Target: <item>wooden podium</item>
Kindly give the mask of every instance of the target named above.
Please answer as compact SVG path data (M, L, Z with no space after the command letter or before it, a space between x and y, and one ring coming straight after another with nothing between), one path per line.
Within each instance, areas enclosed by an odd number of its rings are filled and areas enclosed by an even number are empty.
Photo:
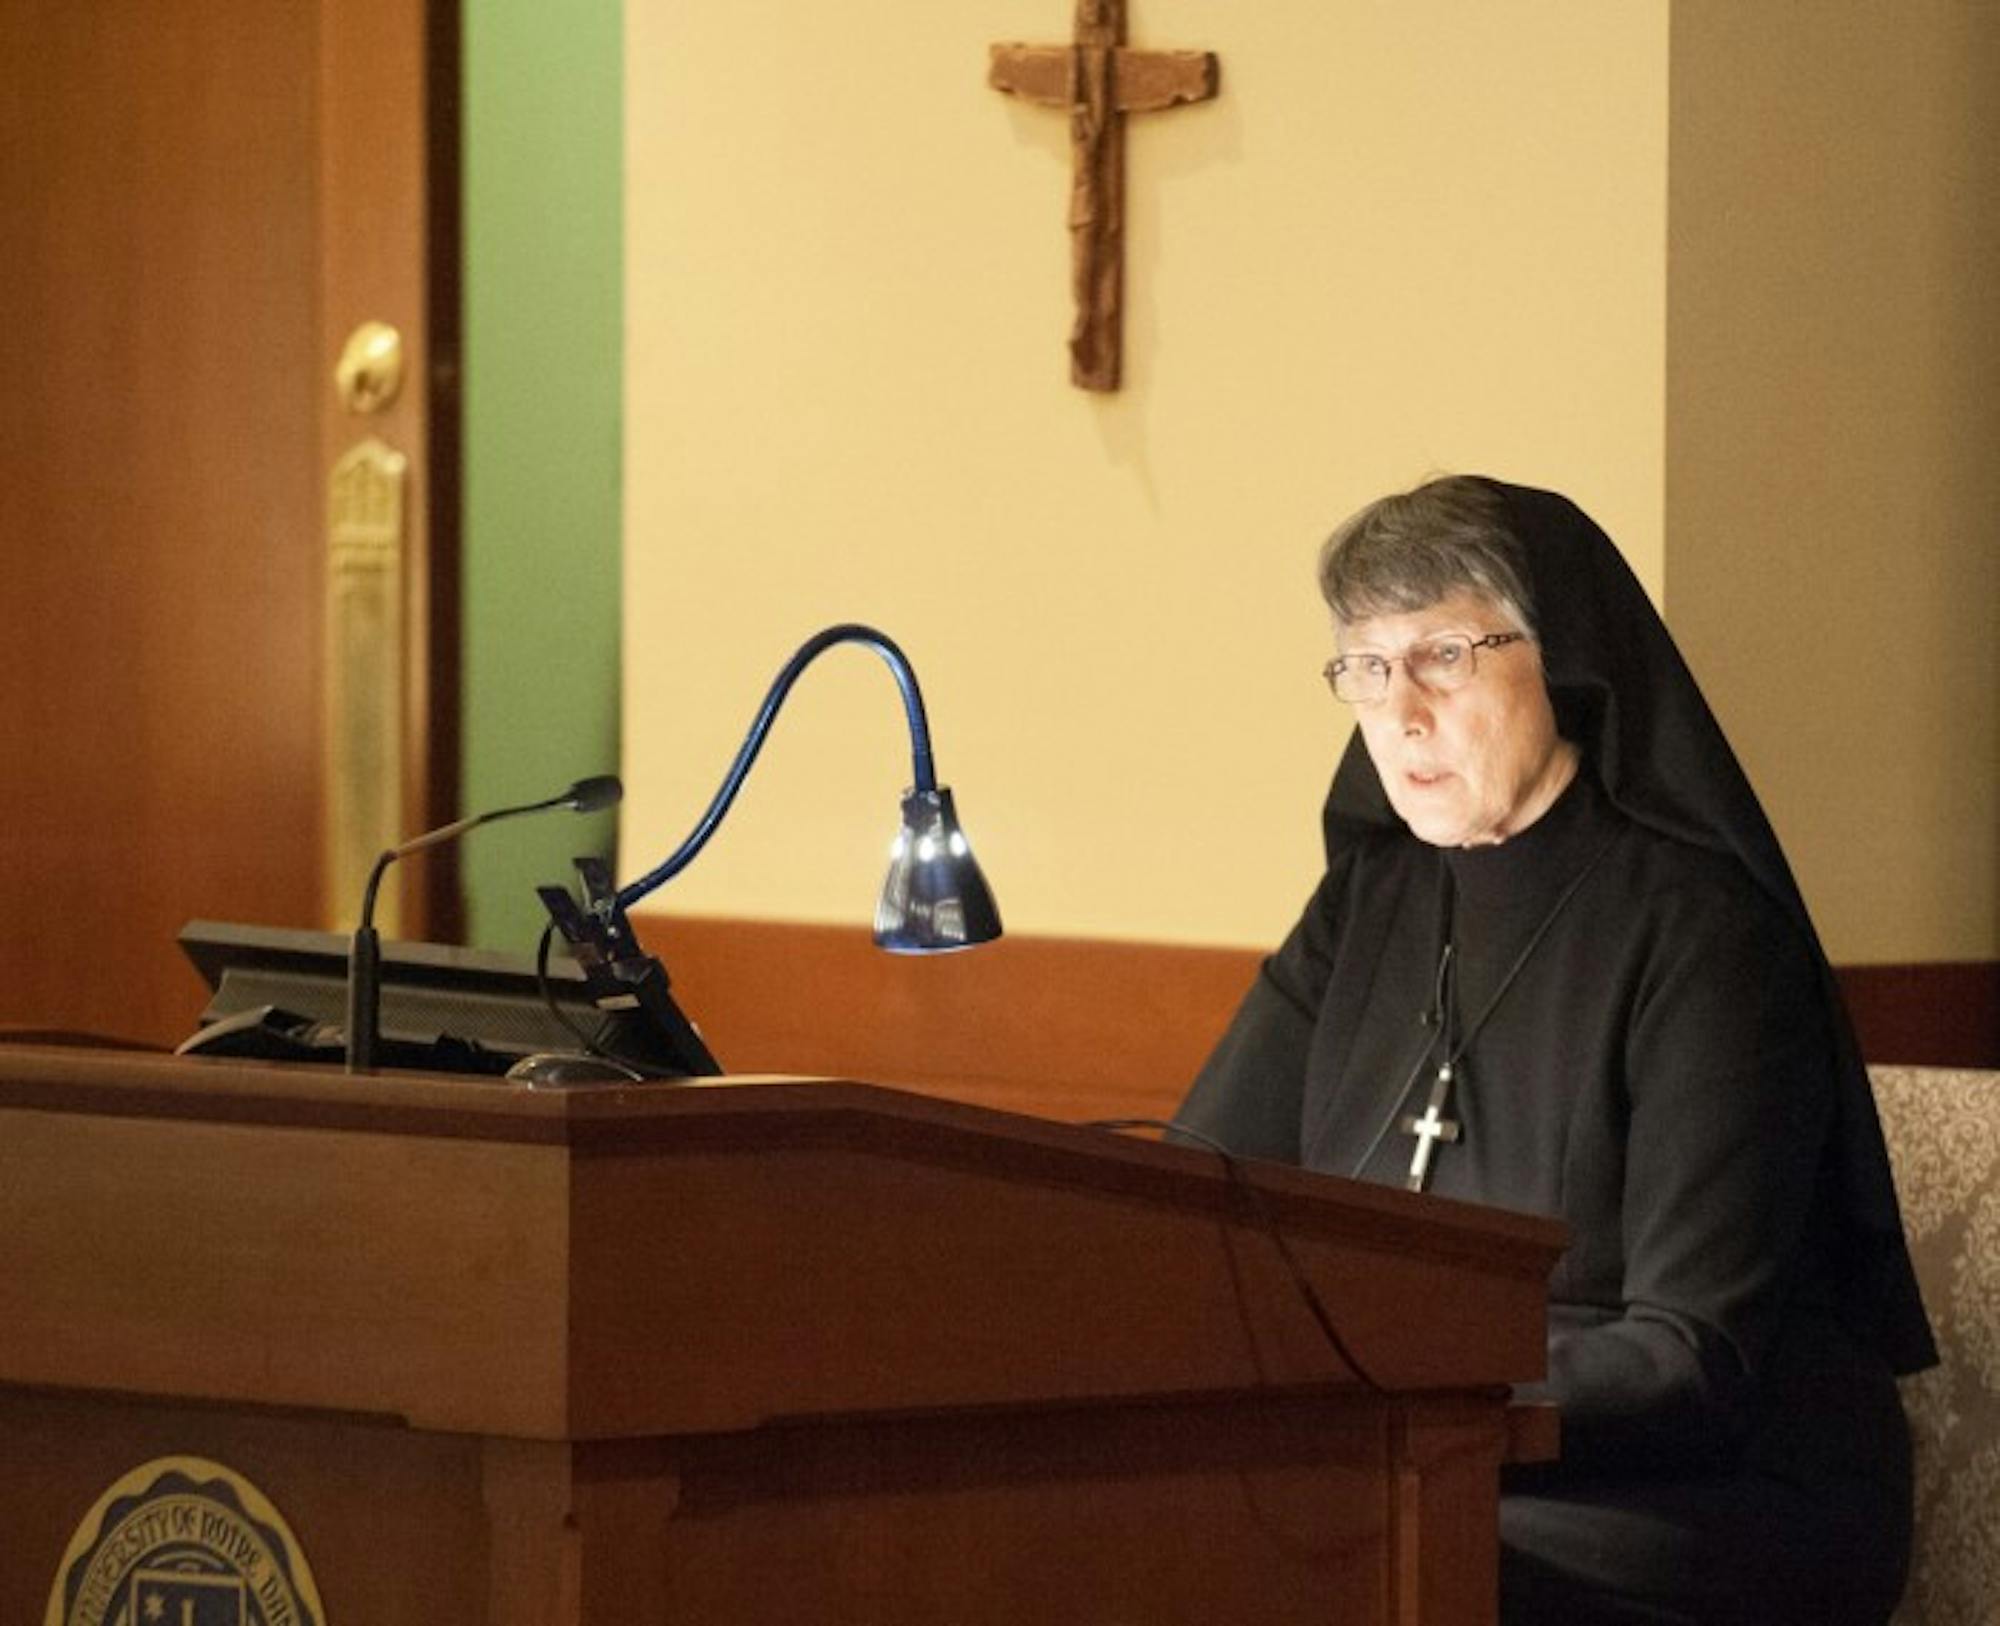
M0 1621L34 1626L106 1491L144 1464L175 1457L223 1464L265 1496L304 1549L327 1626L752 1626L757 1623L1475 1622L1493 1618L1496 1473L1510 1442L1505 1385L1541 1374L1545 1280L1563 1239L1557 1224L1129 1139L855 1083L764 1080L540 1092L497 1082L21 1047L0 1048ZM1338 1340L1315 1321L1300 1274L1322 1300Z

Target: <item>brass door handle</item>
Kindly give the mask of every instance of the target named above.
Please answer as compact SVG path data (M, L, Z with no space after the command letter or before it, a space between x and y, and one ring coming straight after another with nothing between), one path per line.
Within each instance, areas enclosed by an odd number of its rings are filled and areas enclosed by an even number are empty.
M349 412L361 415L380 413L393 403L401 388L404 364L404 347L400 331L391 324L371 320L358 325L347 339L336 367L336 385L341 401Z

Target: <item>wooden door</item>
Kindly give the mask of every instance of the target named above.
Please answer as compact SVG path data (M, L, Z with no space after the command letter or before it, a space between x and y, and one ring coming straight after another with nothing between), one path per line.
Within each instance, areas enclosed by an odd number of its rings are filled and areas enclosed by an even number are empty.
M346 446L370 434L408 459L400 594L410 613L390 688L402 696L400 821L411 830L450 816L455 787L454 584L456 297L456 6L430 0L10 0L0 11L0 331L0 869L0 1026L86 1031L170 1044L190 1031L204 994L173 942L189 917L307 926L333 924L344 900L328 898L328 473ZM343 407L332 374L348 330L367 317L399 327L408 359L400 395L370 416ZM449 930L449 874L414 865L401 923L413 936Z

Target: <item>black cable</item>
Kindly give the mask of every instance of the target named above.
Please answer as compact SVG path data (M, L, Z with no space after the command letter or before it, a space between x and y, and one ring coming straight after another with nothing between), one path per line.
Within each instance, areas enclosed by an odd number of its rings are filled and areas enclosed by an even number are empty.
M1389 1109L1349 1171L1349 1178L1361 1179L1368 1164L1376 1154L1390 1129L1398 1122L1423 1066L1445 1033L1447 987L1452 955L1452 918L1453 896L1450 869L1439 855L1436 889L1437 935L1441 946L1430 1009L1420 1015L1421 1024L1429 1033L1390 1103Z
M1350 1178L1361 1179L1368 1163L1376 1154L1388 1132L1403 1114L1403 1109L1425 1063L1438 1043L1442 1029L1438 1028L1425 1042L1393 1099L1390 1108L1350 1172ZM1448 944L1440 964L1439 982L1442 987L1450 949Z
M553 920L544 926L539 939L535 960L535 971L537 986L545 1005L552 1017L576 1039L585 1054L594 1056L629 1073L635 1082L646 1082L658 1075L627 1058L613 1053L572 1019L561 1007L548 972L555 926Z
M1248 1203L1271 1238L1307 1308L1333 1351L1368 1389L1378 1394L1388 1392L1359 1360L1336 1327L1321 1298L1292 1249L1274 1210L1243 1169L1241 1159L1224 1144L1201 1132L1165 1120L1137 1117L1084 1121L1079 1127L1118 1131L1137 1129L1155 1129L1200 1143L1218 1157L1232 1186Z
M1436 1029L1423 1047L1382 1122L1350 1173L1358 1179L1391 1127L1397 1120L1426 1059L1442 1037L1445 1042L1441 1067L1454 1070L1551 929L1612 844L1608 839L1592 853L1548 911L1462 1038L1454 1038L1455 998L1450 996L1449 978L1453 956L1452 898L1448 869L1440 869L1441 951L1432 1011L1425 1016L1426 1025Z

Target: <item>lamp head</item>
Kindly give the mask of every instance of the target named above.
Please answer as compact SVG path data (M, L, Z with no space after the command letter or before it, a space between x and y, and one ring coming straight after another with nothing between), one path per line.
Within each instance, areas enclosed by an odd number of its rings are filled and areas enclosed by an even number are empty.
M992 894L959 825L949 787L908 791L902 800L902 827L891 849L891 861L876 911L873 938L879 948L898 953L937 953L973 946L1000 938L1002 927Z

